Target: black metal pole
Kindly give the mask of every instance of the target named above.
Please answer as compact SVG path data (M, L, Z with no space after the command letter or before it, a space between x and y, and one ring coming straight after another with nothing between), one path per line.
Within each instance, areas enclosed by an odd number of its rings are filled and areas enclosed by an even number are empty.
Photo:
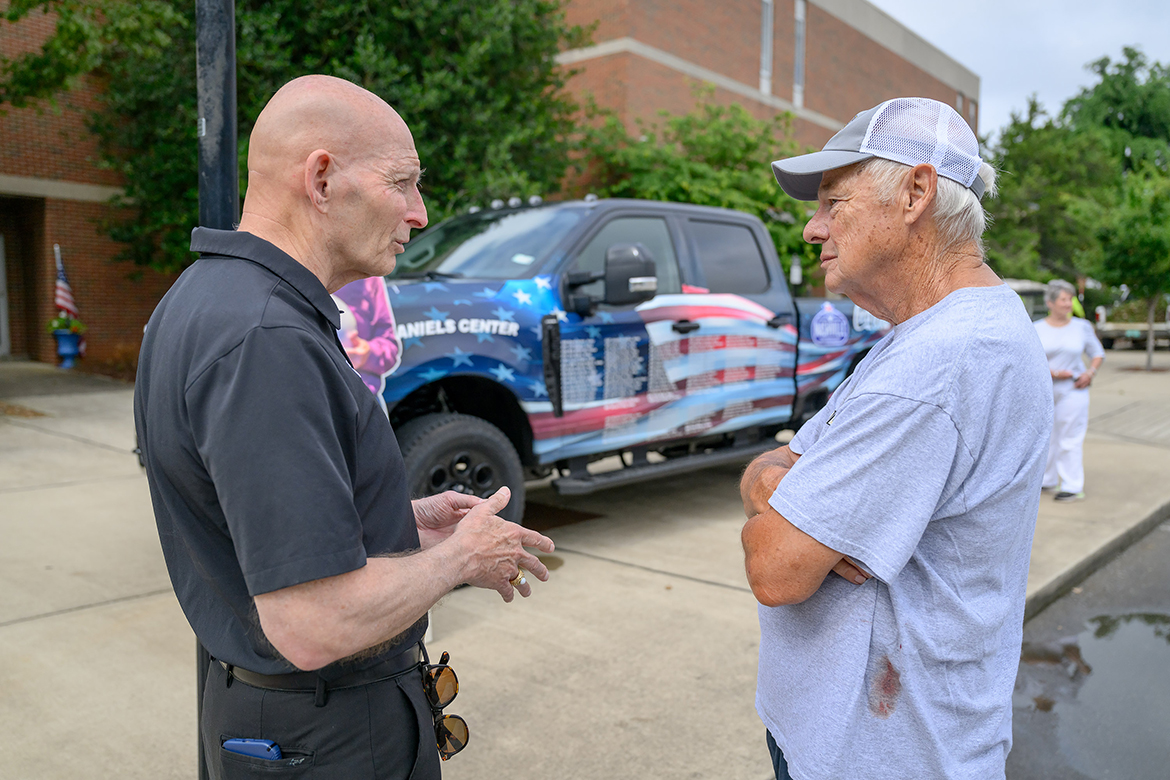
M237 152L236 60L234 18L234 0L197 0L196 15L197 39L196 43L197 71L199 163L199 221L201 226L228 230L233 229L239 218L238 165Z
M201 226L227 230L233 230L239 219L239 198L237 142L236 62L234 16L234 0L196 0L196 55L197 63L199 222ZM202 699L211 658L208 652L197 639L196 657L197 669L197 731L198 779L203 780L209 778L201 731Z

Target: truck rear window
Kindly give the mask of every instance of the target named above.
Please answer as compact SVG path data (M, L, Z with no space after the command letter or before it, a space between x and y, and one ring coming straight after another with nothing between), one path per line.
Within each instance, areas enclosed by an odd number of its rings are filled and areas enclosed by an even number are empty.
M558 206L516 211L488 211L458 216L425 231L411 240L403 253L398 256L396 268L389 278L414 276L429 272L445 275L506 279L527 277L534 273L545 258L581 220L588 209Z
M760 293L768 290L769 280L763 254L750 229L744 225L694 220L689 223L708 290L713 293L736 293L741 294Z

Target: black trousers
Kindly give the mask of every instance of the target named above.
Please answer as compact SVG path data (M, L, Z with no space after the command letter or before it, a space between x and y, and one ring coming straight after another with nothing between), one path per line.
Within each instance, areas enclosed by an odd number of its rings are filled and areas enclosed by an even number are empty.
M250 686L237 679L231 681L221 663L212 660L204 693L201 729L205 754L211 780L232 780L263 777L326 780L439 780L441 774L431 711L423 690L421 672L413 669L397 677L358 687L330 691L325 706L316 707L314 691L294 692L272 691ZM282 748L281 760L253 758L223 750L222 742L231 738L270 739Z
M793 780L788 771L788 767L787 762L780 749L769 730L766 733L766 740L770 755L773 764L775 775L777 780Z

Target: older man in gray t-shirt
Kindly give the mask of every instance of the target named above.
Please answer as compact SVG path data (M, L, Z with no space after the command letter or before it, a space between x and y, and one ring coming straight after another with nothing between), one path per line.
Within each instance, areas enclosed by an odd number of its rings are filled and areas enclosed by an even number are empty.
M895 325L790 444L750 465L742 484L748 520L743 535L749 580L760 602L761 641L757 709L767 729L778 779L818 780L860 775L870 778L1002 778L1011 739L1011 693L1018 661L1028 564L1052 412L1044 355L1020 300L981 261L983 215L978 198L995 174L978 160L973 134L945 104L904 98L862 113L823 152L776 163L777 177L791 195L808 195L807 178L815 174L819 206L804 237L821 245L827 284ZM974 157L969 176L953 162L960 151ZM921 134L917 147L882 137ZM829 154L839 167L816 170Z
M867 768L866 777L1000 777L1011 738L1010 698L1019 657L1025 587L1051 408L1043 389L1043 357L1020 299L1007 286L962 289L894 328L788 446L801 457L771 496L770 505L797 528L862 565L873 577L860 586L830 576L811 598L793 606L759 607L762 632L757 710L787 755L791 750L794 777L838 777L849 775L859 755L882 756L881 766ZM814 758L807 769L796 760L806 752Z

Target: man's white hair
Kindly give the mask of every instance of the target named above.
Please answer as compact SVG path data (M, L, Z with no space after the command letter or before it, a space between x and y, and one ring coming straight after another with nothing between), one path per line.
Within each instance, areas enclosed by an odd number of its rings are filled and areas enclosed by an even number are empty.
M986 254L982 237L987 228L990 217L983 208L979 199L970 189L951 179L939 175L932 216L937 226L944 251L970 244L977 246L981 255ZM877 198L884 204L889 204L900 186L910 166L898 162L875 157L860 164L857 173L869 176L874 185ZM993 166L985 162L981 166L978 176L983 180L986 197L995 197L997 173Z

